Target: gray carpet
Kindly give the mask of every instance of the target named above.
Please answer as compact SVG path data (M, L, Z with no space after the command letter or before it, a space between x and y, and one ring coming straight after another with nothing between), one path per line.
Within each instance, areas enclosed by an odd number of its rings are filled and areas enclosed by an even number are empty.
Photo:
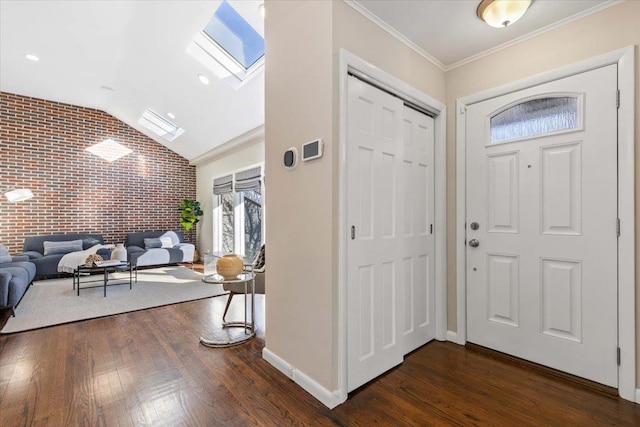
M201 283L202 274L182 266L163 267L138 271L138 281L133 283L133 289L129 290L129 284L107 286L107 296L103 298L103 287L81 288L79 297L72 288L72 278L53 279L34 282L16 309L16 317L10 317L0 333L5 334L23 331L71 322L133 311L175 303L222 295L226 294L221 285ZM111 277L125 277L125 273L117 273ZM101 276L91 276L90 280L100 279ZM102 283L86 284L80 286L94 286Z

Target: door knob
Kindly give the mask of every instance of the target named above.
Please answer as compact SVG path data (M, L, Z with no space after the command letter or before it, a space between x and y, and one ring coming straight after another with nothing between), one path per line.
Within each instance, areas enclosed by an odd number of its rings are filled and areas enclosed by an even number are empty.
M469 242L469 246L474 247L478 247L479 245L479 241L476 239L471 239Z

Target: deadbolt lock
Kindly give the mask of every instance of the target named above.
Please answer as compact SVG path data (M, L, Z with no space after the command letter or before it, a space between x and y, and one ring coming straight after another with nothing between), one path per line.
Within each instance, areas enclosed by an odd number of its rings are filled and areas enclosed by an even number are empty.
M473 222L470 224L470 228L473 230L478 230L479 228L479 224L477 222Z

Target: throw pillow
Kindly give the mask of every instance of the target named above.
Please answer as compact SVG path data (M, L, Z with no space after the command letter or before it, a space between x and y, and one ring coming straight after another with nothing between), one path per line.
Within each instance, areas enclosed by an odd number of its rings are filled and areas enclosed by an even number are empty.
M99 243L101 242L94 238L86 238L82 240L83 251L84 250L89 249L97 244L101 244Z
M144 241L145 249L161 248L162 247L162 243L160 239L161 238L144 238Z
M174 246L171 237L160 237L159 239L161 243L161 247L164 248L171 248Z
M49 255L58 254L66 254L71 252L82 251L83 249L83 243L81 239L77 240L69 241L43 241L44 253L45 256Z
M4 245L0 245L0 263L12 262L12 258L10 255L8 250Z

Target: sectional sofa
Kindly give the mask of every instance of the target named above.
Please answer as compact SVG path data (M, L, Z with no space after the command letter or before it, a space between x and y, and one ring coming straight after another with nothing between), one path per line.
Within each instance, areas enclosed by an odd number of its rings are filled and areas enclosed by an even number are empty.
M136 232L128 234L126 240L127 255L132 264L138 267L145 266L171 264L182 262L186 262L193 263L195 247L192 243L184 243L184 237L182 232L178 231L151 231L147 232Z
M41 277L61 274L58 270L58 265L63 256L70 251L64 246L65 242L74 245L73 248L78 249L77 242L81 241L79 250L85 250L97 244L104 244L103 236L99 234L88 234L63 234L32 236L26 237L23 246L23 253L19 255L26 255L31 262L36 265L36 276ZM105 259L110 259L110 250L106 249L100 249L96 252ZM57 244L57 247L51 247Z
M31 284L36 274L36 268L34 264L28 261L28 256L10 256L6 248L0 244L0 308L5 309L10 307L15 317L15 308L22 298Z

